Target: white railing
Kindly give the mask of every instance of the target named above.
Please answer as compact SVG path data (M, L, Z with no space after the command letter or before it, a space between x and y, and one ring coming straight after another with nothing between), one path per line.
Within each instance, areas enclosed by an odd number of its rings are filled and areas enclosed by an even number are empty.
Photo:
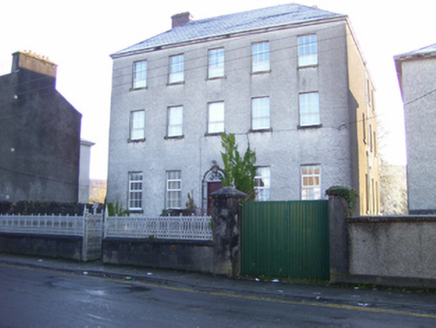
M136 238L178 239L181 240L212 240L212 236L211 217L207 216L184 216L174 217L168 216L166 217L107 217L105 220L105 237Z
M57 215L32 215L28 216L18 215L0 215L0 232L13 233L47 234L54 235L67 235L82 236L84 232L84 228L83 224L84 220L83 216L73 216L65 215L67 216Z

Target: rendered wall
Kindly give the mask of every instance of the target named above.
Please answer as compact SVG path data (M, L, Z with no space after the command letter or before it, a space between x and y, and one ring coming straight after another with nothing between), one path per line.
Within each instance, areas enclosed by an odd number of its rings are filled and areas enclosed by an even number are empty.
M404 106L406 131L408 164L407 168L408 188L408 203L410 213L436 213L436 172L435 168L436 156L436 138L434 132L436 129L436 93L433 92L436 84L436 57L429 57L429 58L414 60L406 60L401 63L402 75L402 90Z
M363 275L390 278L436 279L436 216L407 216L403 217L373 217L348 219L350 263L350 275Z
M436 247L436 216L372 216L347 218L348 210L348 203L340 196L329 196L330 244L330 275L332 283L342 283L429 288L436 288L436 255L434 251Z
M222 169L220 136L205 135L207 131L207 108L209 102L225 101L225 132L237 134L239 149L244 153L248 140L256 153L258 166L270 166L271 178L271 200L301 200L300 164L321 164L321 193L332 185L352 185L352 177L350 151L350 129L345 126L351 119L349 115L346 30L344 21L330 23L264 32L255 32L242 36L209 40L189 45L166 48L115 59L113 63L113 72L108 175L108 202L120 202L126 209L128 194L128 173L138 171L144 173L143 210L145 215L159 215L165 207L165 170L182 170L182 205L186 203L188 191L193 196L197 207L204 203L203 177L210 168L214 159ZM299 93L319 91L321 126L309 128L299 128ZM319 41L319 65L298 69L297 58L297 36L316 33ZM269 96L271 104L271 131L251 132L251 98ZM251 43L268 40L270 44L270 56L271 72L260 74L251 74ZM184 138L166 139L167 112L168 106L184 105L183 124ZM225 79L207 79L208 49L225 47ZM168 56L185 53L185 83L168 86ZM129 115L132 110L145 110L145 141L129 142ZM148 60L147 88L132 90L132 71L133 63L140 60Z

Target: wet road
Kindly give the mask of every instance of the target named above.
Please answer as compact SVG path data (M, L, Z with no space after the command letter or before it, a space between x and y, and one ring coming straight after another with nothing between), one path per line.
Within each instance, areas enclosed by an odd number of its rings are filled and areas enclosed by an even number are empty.
M122 280L67 274L52 270L4 265L0 265L0 327L234 327L318 327L322 326L337 327L436 327L436 314L418 310L356 307L325 302L315 303L291 300L284 298L268 298L260 295L234 294L228 292L204 291L168 285L157 285L138 281Z

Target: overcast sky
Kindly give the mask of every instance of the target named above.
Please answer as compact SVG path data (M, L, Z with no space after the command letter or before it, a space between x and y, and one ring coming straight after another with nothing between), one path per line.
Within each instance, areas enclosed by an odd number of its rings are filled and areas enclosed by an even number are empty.
M88 0L65 1L53 0L0 0L0 75L10 73L13 51L28 50L47 57L58 65L57 89L82 115L82 138L96 143L91 153L91 178L107 179L107 155L111 88L112 62L110 54L163 32L171 28L171 16L177 13L189 11L196 19L200 19L292 2L255 0L247 1L222 0L215 3L196 0L184 0L138 1L134 0L112 1ZM364 1L336 0L302 0L293 2L309 6L316 5L321 9L348 15L367 62L376 90L376 101L378 116L388 134L384 137L380 146L385 158L393 164L406 164L403 107L394 64L393 56L436 43L435 31L434 6L429 0L399 1L368 0Z

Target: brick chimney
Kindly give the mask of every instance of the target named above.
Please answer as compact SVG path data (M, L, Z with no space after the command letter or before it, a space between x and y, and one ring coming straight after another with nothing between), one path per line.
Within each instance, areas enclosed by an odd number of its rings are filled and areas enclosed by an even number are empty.
M187 23L193 19L191 18L193 18L189 12L183 12L185 13L180 13L172 16L172 28L174 28L180 25Z
M11 54L13 55L12 68L12 73L21 68L41 74L50 76L56 78L57 69L57 65L50 61L47 57L38 55L29 51L21 51Z

